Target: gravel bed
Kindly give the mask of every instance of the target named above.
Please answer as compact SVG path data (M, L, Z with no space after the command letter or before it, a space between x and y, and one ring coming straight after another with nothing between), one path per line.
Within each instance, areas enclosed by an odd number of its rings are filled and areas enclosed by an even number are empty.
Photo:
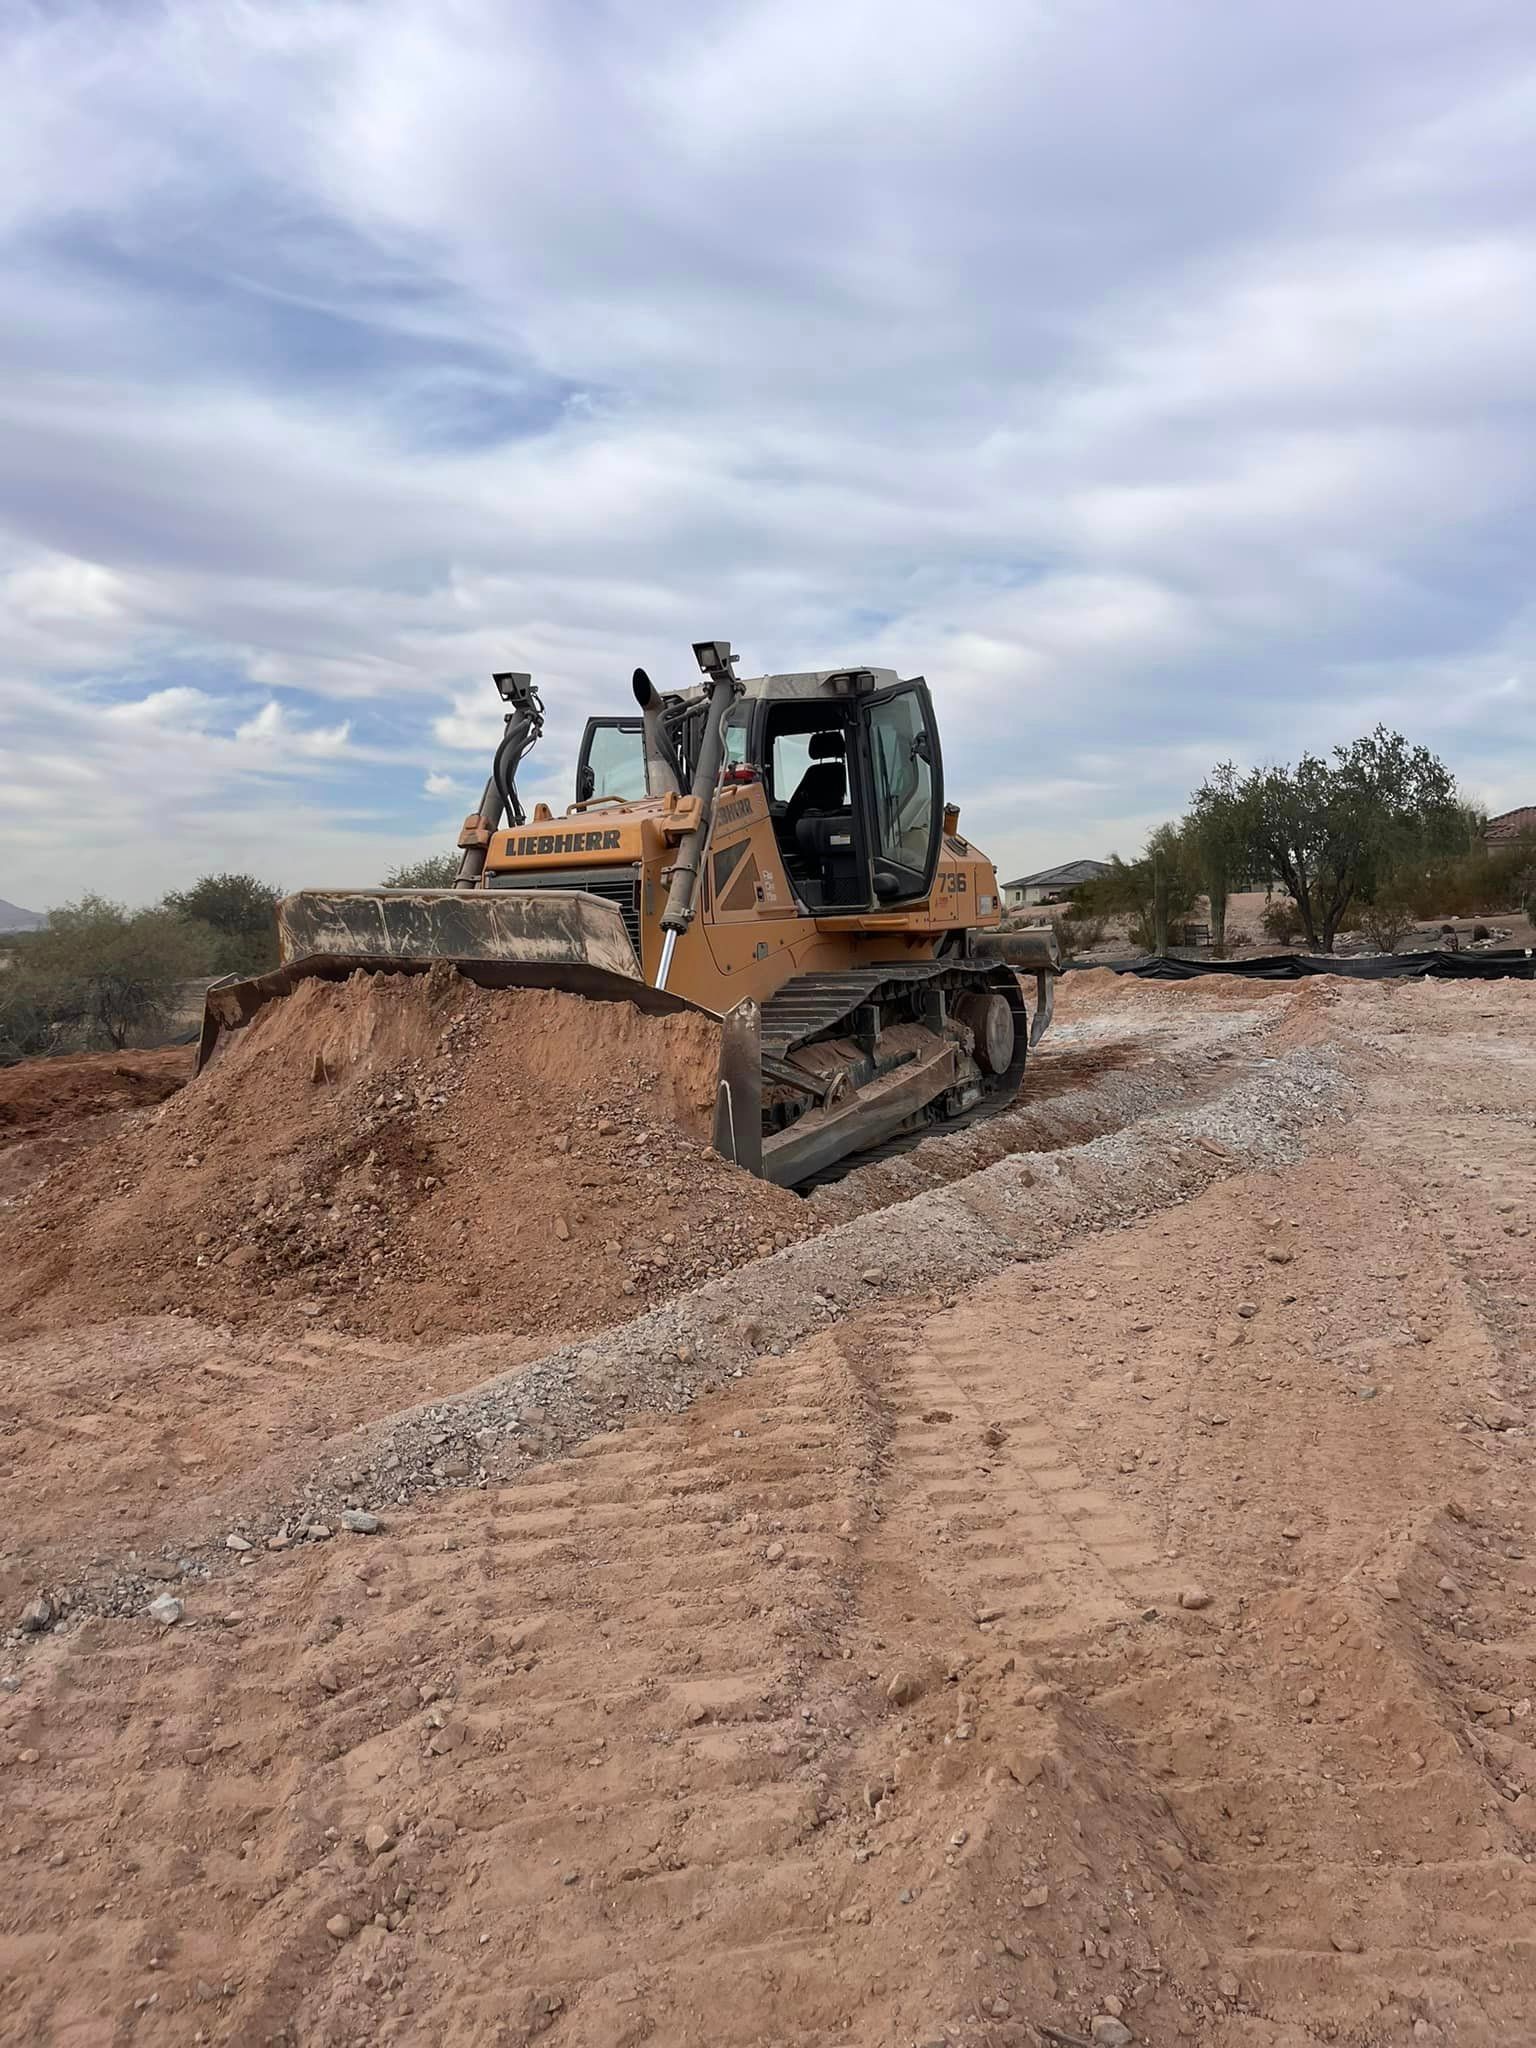
M953 1292L1017 1260L1048 1256L1082 1229L1104 1230L1183 1201L1227 1173L1294 1162L1317 1129L1343 1119L1354 1096L1335 1051L1307 1048L1255 1063L1214 1099L1149 1115L1070 1149L1016 1154L969 1176L810 1238L676 1299L629 1324L373 1428L340 1445L316 1474L311 1499L377 1506L439 1484L498 1481L638 1412L680 1412L700 1393L852 1314L892 1298ZM1134 1105L1146 1096L1145 1076L1114 1077Z

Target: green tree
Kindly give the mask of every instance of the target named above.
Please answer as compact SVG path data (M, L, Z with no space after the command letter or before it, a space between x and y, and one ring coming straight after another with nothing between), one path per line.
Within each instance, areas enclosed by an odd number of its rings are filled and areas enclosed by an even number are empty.
M1111 853L1108 873L1074 892L1074 911L1088 917L1126 916L1132 941L1153 952L1167 951L1169 924L1186 916L1199 892L1193 869L1190 845L1181 829L1172 823L1161 825L1150 835L1143 856L1130 863Z
M262 972L279 964L275 907L282 890L251 875L222 873L202 876L188 890L167 894L164 907L176 917L214 933L213 963L215 972L248 975Z
M35 973L14 957L11 963L0 971L0 1066L55 1050L59 1031Z
M1192 798L1182 833L1201 887L1209 902L1212 947L1217 956L1226 954L1226 918L1228 898L1247 865L1251 820L1236 767L1229 762L1218 765Z
M447 851L397 866L386 875L383 886L387 888L422 889L452 887L457 876L462 855L457 851Z
M7 979L7 1029L13 1040L31 1040L21 1051L108 1045L118 1049L165 1029L181 982L211 972L216 945L213 934L163 907L132 912L97 895L85 895L78 902L51 910L49 926Z
M1466 812L1457 799L1454 778L1437 756L1378 725L1372 734L1334 749L1331 761L1305 753L1294 767L1258 768L1236 786L1243 813L1248 861L1272 871L1295 902L1308 944L1328 954L1357 897L1368 901L1392 880L1444 851L1465 848Z

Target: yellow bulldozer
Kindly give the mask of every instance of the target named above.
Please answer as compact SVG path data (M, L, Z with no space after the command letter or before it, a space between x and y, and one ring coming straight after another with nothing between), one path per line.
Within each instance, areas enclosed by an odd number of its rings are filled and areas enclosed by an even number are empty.
M543 705L529 675L507 671L494 679L508 712L483 798L459 835L460 869L452 889L300 891L277 906L281 965L268 975L216 984L208 993L198 1066L205 1064L222 1037L306 977L423 970L444 960L481 987L550 986L660 1014L693 1006L722 1022L714 1143L728 1158L781 1185L806 1189L885 1149L998 1112L1017 1097L1028 1051L1048 1026L1058 957L1048 934L1004 934L995 867L959 833L959 810L945 801L939 731L927 682L869 666L739 679L728 641L695 643L700 684L664 693L636 669L634 714L588 720L580 749L574 802L559 816L541 802L525 815L515 772L543 731ZM1030 1022L1020 972L1034 976L1037 1003Z

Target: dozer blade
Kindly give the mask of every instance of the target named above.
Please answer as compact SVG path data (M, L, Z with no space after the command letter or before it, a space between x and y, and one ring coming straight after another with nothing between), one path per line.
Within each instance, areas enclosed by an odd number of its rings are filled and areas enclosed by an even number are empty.
M200 1073L224 1033L244 1026L269 1002L284 997L305 979L345 980L355 973L423 973L442 963L483 988L544 987L609 1001L623 1001L652 1016L697 1011L697 1005L645 983L618 906L584 891L530 890L299 892L277 906L281 965L264 975L220 981L208 988L197 1062ZM759 1006L746 1000L721 1019L722 1041L714 1120L714 1149L757 1175L762 1172Z
M473 889L300 891L278 904L279 961L284 965L312 958L338 957L360 960L462 959L590 965L639 982L640 969L618 906L582 890Z
M214 983L207 991L197 1063L200 1072L225 1032L240 1028L270 1002L287 995L304 979L345 980L355 972L413 973L443 962L483 988L548 987L602 1000L626 1000L650 1015L692 1009L684 999L653 989L644 981L618 906L579 890L403 890L303 891L278 903L279 967L263 975Z

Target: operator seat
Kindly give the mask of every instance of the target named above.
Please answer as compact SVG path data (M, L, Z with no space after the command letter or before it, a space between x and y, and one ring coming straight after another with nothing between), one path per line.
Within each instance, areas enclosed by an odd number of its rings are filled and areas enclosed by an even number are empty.
M803 898L813 909L862 902L868 890L857 860L848 790L845 734L836 729L816 731L809 736L810 763L785 810L784 825L787 866Z
M784 816L785 834L791 845L795 844L798 826L804 814L842 811L847 808L846 740L841 730L825 730L810 734L808 749L809 764L787 804Z

